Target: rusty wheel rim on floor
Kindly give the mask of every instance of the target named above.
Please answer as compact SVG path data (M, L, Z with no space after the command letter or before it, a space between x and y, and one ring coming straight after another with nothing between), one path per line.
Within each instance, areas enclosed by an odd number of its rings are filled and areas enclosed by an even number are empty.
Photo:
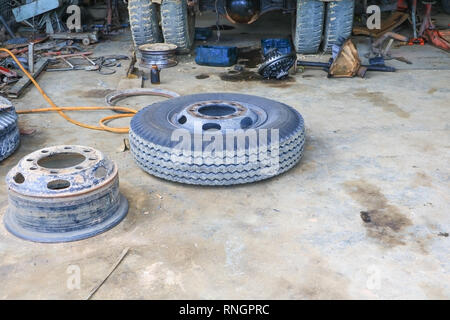
M6 181L8 188L8 208L3 221L8 231L17 236L24 239L39 242L63 242L79 240L99 234L111 228L117 224L126 216L128 209L128 203L125 197L119 193L119 182L117 166L101 152L89 147L69 145L65 145L41 149L26 156L7 174Z

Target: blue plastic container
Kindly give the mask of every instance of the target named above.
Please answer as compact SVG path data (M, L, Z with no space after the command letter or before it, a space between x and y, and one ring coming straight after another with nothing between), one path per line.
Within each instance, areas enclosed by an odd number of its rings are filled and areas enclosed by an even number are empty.
M195 60L197 64L201 65L212 66L225 67L230 66L235 64L237 60L237 47L221 46L214 46L204 45L196 47L196 56Z
M275 48L279 50L281 54L288 54L292 52L292 48L291 43L289 39L281 38L270 38L266 39L262 39L261 42L261 46L264 57L271 49Z

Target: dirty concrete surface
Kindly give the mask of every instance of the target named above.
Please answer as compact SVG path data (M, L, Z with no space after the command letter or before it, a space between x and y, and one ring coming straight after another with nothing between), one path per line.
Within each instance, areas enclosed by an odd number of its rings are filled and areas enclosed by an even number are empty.
M397 73L368 73L366 79L328 79L321 70L307 70L281 82L262 81L251 77L256 69L246 69L246 76L226 77L232 68L201 67L195 64L192 55L181 57L179 65L161 72L162 88L185 94L222 91L252 94L278 100L294 107L304 116L307 129L307 142L304 156L300 163L287 173L269 180L247 185L208 188L171 183L146 174L136 166L129 151L121 152L121 146L126 135L88 130L70 124L56 114L21 115L20 128L37 130L32 134L23 136L19 150L0 164L0 219L8 206L4 175L26 154L45 146L72 144L88 145L104 152L118 163L122 193L129 199L130 210L124 221L110 231L86 240L60 244L40 244L23 241L11 235L0 225L0 299L82 299L104 278L125 247L131 247L128 255L92 299L330 299L450 299L450 293L449 136L450 110L450 55L440 50L427 46L394 48L393 53L405 56L414 64L388 61L400 69ZM104 95L117 88L136 87L136 81L124 79L125 62L115 75L106 76L84 71L44 73L38 79L42 87L60 106L104 105ZM222 41L248 46L258 43L261 37L289 34L290 22L270 15L252 25L222 32ZM95 55L130 53L131 36L126 32L95 45ZM13 101L19 111L47 105L34 88L30 88L21 99ZM124 100L120 104L138 109L164 98L141 97ZM70 112L73 118L95 124L106 112ZM73 270L80 270L80 286L73 288ZM196 25L211 25L215 19L202 16ZM359 37L356 41L361 52L367 39ZM121 126L129 121L124 119L111 124ZM328 56L316 56L326 61Z

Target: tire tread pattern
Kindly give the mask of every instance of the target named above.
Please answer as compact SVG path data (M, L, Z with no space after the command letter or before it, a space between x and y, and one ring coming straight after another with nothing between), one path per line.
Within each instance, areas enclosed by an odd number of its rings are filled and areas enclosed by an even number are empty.
M174 44L178 47L177 51L181 53L189 52L194 42L195 22L195 16L189 17L188 9L186 0L163 0L161 6L161 16L162 30L164 37L164 41L167 43Z
M325 52L330 52L333 44L337 44L340 38L346 39L350 36L352 32L355 0L341 0L339 1L334 1L328 2L326 6L325 21L325 26L323 42L322 47Z
M159 26L158 11L156 5L149 0L129 0L128 6L130 26L133 40L136 47L149 43L157 43L162 41L162 35Z
M313 54L318 52L320 46L322 34L324 17L324 3L317 0L297 0L297 6L296 17L294 21L293 40L295 48L297 53L306 54Z

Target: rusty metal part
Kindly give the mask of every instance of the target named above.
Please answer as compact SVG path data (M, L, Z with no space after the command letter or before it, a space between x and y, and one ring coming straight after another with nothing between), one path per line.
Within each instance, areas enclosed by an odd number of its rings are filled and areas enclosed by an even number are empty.
M8 186L8 200L9 204L4 219L5 226L12 234L27 240L39 242L63 242L79 240L99 234L115 226L126 216L128 209L128 203L125 197L119 193L119 185L118 170L116 164L99 151L89 147L72 145L62 145L38 150L22 158L16 166L9 171L6 178L6 182Z
M426 40L430 43L439 48L448 52L450 51L450 30L449 30L448 30L426 29L423 35Z
M159 69L173 67L178 63L175 57L177 46L173 44L163 43L152 43L148 44L141 45L138 49L141 55L141 58L139 66L147 69L151 69L153 65L157 65Z
M350 39L347 39L344 43L340 49L330 68L328 73L329 77L352 77L357 74L358 70L361 66L361 61L359 57L358 52L356 48Z
M172 91L161 89L138 88L136 89L132 89L120 90L109 93L105 98L106 103L111 106L114 106L116 101L127 97L147 95L152 96L159 96L169 98L175 98L181 96L177 93ZM119 113L123 113L124 112L114 110Z
M423 21L419 32L419 36L423 38L428 42L433 45L439 48L448 52L450 51L450 29L442 30L438 30L432 22L431 18L431 14L432 4L428 3L424 5L426 9L423 17Z
M389 31L391 31L402 24L408 19L409 15L408 13L399 11L394 11L388 18L381 21L381 29L369 29L366 27L359 27L355 26L352 31L353 35L359 35L372 36L376 38L380 37L380 36Z

